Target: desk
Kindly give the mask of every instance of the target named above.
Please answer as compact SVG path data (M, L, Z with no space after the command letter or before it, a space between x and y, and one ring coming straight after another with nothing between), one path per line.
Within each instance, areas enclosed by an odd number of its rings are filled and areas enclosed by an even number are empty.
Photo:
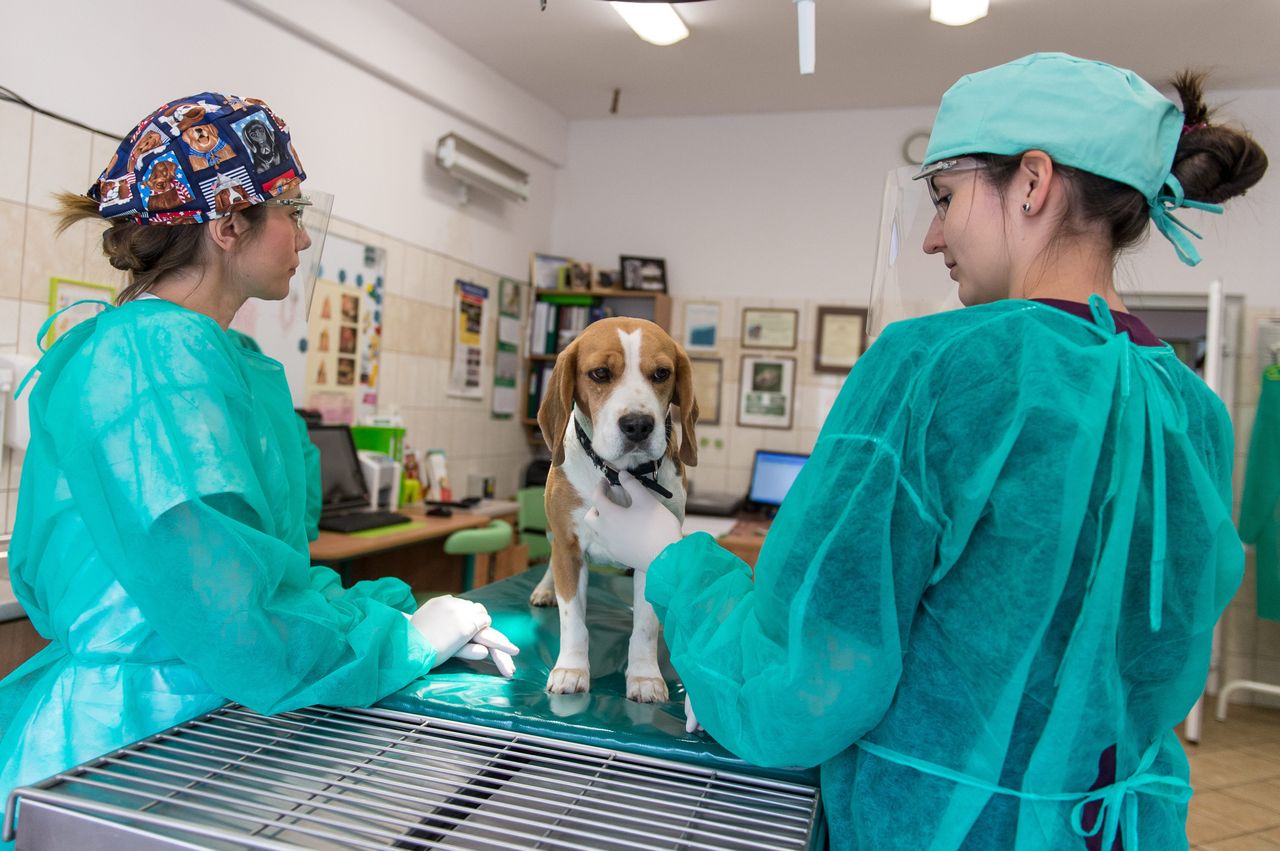
M754 569L755 564L773 519L757 514L738 514L738 522L729 533L718 538L717 541L722 547L736 555Z
M499 518L457 510L449 517L427 516L425 506L415 504L401 507L398 511L410 517L416 525L372 537L326 531L321 531L318 538L309 545L312 563L327 565L338 571L345 586L365 579L393 576L403 579L417 592L428 591L458 592L462 590L462 560L443 552L443 540L458 530L484 527L494 519L503 519L514 523L514 515ZM513 546L495 555L492 578L500 578L525 567L519 563L520 552L527 549L512 542ZM490 577L478 576L477 585L484 584Z

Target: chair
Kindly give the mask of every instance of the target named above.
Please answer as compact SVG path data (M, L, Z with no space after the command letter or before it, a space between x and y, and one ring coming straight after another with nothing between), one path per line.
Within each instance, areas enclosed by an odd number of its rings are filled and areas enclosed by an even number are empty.
M544 504L545 486L532 486L520 489L517 493L518 510L517 519L519 530L519 541L528 547L529 564L540 564L550 559L551 545L547 535L548 522Z
M464 555L466 559L463 580L463 590L470 590L477 585L486 585L490 580L492 555L510 546L513 540L513 529L509 523L499 520L494 520L484 528L459 530L449 535L444 542L444 552L453 555Z

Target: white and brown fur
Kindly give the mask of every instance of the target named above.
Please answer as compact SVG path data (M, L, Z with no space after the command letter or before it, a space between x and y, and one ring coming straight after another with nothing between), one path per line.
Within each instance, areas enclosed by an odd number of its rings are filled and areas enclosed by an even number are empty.
M551 567L530 596L533 606L558 605L560 614L560 654L547 682L548 692L564 694L589 691L588 633L586 623L586 586L589 561L608 562L607 548L582 521L603 475L584 451L573 425L577 416L596 453L614 469L632 468L663 457L656 481L674 495L669 499L654 494L683 522L686 494L685 466L696 466L697 450L694 428L698 414L689 359L681 347L657 325L644 320L618 317L594 322L558 356L538 414L538 421L553 458L544 498L552 542ZM628 699L643 702L667 702L668 690L659 669L656 651L661 627L644 593L644 571L637 571L634 584L633 623L626 677ZM653 432L636 443L623 434L621 419L631 414L653 417ZM678 446L675 428L669 441L664 426L672 405L678 408L679 431ZM609 378L602 381L600 370L607 370Z

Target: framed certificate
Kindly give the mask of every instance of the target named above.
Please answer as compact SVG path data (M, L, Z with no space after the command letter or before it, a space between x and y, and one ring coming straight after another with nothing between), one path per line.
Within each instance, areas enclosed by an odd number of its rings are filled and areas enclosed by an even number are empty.
M797 343L798 309L744 308L742 317L741 345L746 348L794 350Z
M866 327L868 311L864 308L828 306L819 306L818 311L814 365L814 372L843 374L848 372L866 348Z

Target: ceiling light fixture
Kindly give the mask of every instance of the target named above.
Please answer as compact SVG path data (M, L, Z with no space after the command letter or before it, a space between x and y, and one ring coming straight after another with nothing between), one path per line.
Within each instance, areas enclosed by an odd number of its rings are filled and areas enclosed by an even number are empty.
M805 75L814 74L816 53L815 42L815 5L814 0L795 0L797 10L798 24L799 54L800 74Z
M610 2L613 8L642 40L660 46L667 46L683 40L690 34L688 28L670 3L654 2Z
M949 26L961 26L969 24L988 15L989 0L930 0L930 20Z

